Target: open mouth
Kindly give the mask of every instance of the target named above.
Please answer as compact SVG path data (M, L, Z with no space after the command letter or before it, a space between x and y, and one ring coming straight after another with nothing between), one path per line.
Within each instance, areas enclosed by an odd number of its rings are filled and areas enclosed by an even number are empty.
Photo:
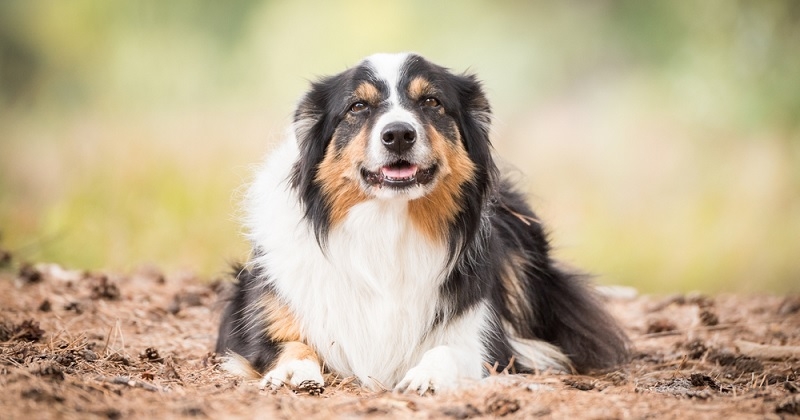
M388 165L381 167L376 173L362 168L361 172L364 179L368 184L381 187L384 186L394 188L404 188L416 185L425 185L432 181L437 168L436 164L426 169L421 168L417 165L404 160L399 160Z

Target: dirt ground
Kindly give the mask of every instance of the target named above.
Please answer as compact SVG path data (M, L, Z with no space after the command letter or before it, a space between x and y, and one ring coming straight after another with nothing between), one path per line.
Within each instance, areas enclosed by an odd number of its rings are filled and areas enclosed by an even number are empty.
M327 387L321 396L296 394L286 388L275 392L259 390L256 382L241 380L220 370L218 355L212 354L219 312L217 296L224 283L187 274L166 276L154 267L145 267L129 275L66 270L55 265L22 265L6 254L0 255L0 419L54 418L326 418L330 417L465 418L507 417L512 418L788 418L800 414L800 296L716 296L688 295L623 297L609 298L609 305L628 331L635 347L633 361L617 370L584 376L556 374L522 375L497 374L452 393L424 397L361 390L348 378L326 377Z

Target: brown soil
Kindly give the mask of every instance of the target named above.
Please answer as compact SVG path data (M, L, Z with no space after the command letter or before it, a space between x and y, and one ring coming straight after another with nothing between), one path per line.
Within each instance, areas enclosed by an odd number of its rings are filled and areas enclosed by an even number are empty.
M256 382L240 380L220 370L218 356L212 353L218 313L216 302L220 283L187 275L166 276L150 267L125 276L64 270L55 265L19 266L6 260L0 279L0 418L254 418L349 417L452 418L456 419L505 416L512 418L780 418L800 415L800 297L679 295L664 297L645 296L608 301L636 346L633 361L617 370L585 376L548 374L532 375L497 374L453 393L423 397L385 392L368 392L353 386L351 378L328 377L323 395L296 394L286 388L273 392L259 390Z

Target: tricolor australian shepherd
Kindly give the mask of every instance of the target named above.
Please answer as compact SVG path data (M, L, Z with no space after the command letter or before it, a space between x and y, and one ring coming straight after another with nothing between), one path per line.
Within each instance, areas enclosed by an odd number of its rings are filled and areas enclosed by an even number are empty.
M246 230L252 245L252 259L237 272L237 281L221 321L216 351L230 355L226 367L235 372L258 375L263 386L286 386L318 392L324 387L323 370L343 378L353 376L366 388L421 392L451 388L467 380L480 378L490 371L583 371L615 365L626 358L626 338L579 275L564 270L551 258L545 231L521 194L497 172L489 138L491 110L480 84L473 75L457 75L415 54L378 54L339 74L314 83L299 104L285 140L260 169L246 196Z

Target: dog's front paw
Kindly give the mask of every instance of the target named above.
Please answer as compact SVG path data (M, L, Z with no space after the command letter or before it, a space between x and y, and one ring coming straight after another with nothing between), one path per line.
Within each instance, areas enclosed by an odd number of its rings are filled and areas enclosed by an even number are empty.
M437 371L418 366L409 370L402 380L398 384L395 388L395 391L407 393L408 392L416 392L422 395L429 391L432 393L447 388L451 379Z
M422 395L429 391L432 392L439 392L457 386L459 378L458 368L451 349L446 346L438 346L426 352L417 366L409 370L401 381L395 386L395 391L402 392L417 392Z
M318 395L324 391L324 382L319 364L311 360L306 359L304 360L295 360L280 364L265 374L260 384L261 389L271 388L273 390L280 388L283 385L288 385L297 393L303 392L312 395Z

